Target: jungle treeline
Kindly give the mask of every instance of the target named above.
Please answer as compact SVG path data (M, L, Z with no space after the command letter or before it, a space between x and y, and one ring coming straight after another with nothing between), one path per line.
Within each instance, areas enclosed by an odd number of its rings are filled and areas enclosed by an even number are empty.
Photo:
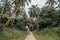
M51 28L56 27L60 25L60 0L46 0L48 1L44 4L46 5L41 8L37 6L39 5L31 5L31 8L30 6L28 10L28 16L26 11L25 8L26 3L29 7L29 3L30 4L31 4L31 0L1 0L0 3L0 32L4 30L6 28L14 28L18 30L21 30L26 31L26 26L28 26L31 31L35 30L39 30L39 31L45 28ZM38 0L38 1L39 1L40 0Z

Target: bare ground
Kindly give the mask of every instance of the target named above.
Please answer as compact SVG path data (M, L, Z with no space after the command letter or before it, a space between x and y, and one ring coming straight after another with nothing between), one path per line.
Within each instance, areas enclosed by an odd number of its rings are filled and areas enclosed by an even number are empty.
M36 39L33 34L33 33L29 31L27 36L26 36L25 40L36 40Z

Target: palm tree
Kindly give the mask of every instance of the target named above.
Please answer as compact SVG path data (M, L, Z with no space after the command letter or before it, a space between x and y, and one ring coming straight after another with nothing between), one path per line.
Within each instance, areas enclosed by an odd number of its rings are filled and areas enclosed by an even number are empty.
M31 20L32 18L33 27L36 23L37 27L38 30L38 23L40 11L39 6L38 8L36 4L35 6L33 5L29 8L29 13ZM35 24L34 25L34 23L35 23Z
M56 4L58 3L54 0L47 0L46 4L50 5L48 6L54 6L52 5Z
M9 1L8 0L4 0L6 1L3 1L3 5L2 8L3 6L2 11L3 15L5 12L6 14L11 12L11 6Z
M14 1L10 0L14 3L11 4L15 4L14 13L14 14L18 14L17 15L19 14L17 13L21 11L21 7L24 7L26 2L28 5L28 3L32 1L30 0L12 0ZM5 26L9 23L12 18L12 16L10 16L9 20L3 25Z

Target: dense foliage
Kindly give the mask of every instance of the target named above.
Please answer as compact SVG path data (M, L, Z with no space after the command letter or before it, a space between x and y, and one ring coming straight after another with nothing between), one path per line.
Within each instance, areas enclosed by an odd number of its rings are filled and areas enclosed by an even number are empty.
M51 0L47 1L45 6L41 8L40 8L36 5L32 5L29 9L28 14L29 14L29 18L28 16L26 13L25 8L24 10L25 4L26 2L28 6L29 1L31 4L31 0L24 0L26 1L22 0L24 1L20 0L9 0L11 1L7 0L2 0L4 1L0 1L4 3L2 4L0 4L0 26L1 30L5 28L3 27L15 28L21 30L26 30L25 26L27 26L31 29L29 30L39 30L43 29L47 27L49 28L56 27L59 25L60 25L60 10L59 6L60 8L59 4L60 6L60 1L58 0L59 1ZM58 6L54 7L54 6L58 4ZM48 4L48 5L47 6L47 4Z

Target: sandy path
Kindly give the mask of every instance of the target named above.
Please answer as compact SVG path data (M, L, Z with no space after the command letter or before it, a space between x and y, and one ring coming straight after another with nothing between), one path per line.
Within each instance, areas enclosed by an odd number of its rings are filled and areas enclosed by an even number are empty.
M33 34L32 32L29 32L26 38L24 39L27 40L36 40L36 39Z

